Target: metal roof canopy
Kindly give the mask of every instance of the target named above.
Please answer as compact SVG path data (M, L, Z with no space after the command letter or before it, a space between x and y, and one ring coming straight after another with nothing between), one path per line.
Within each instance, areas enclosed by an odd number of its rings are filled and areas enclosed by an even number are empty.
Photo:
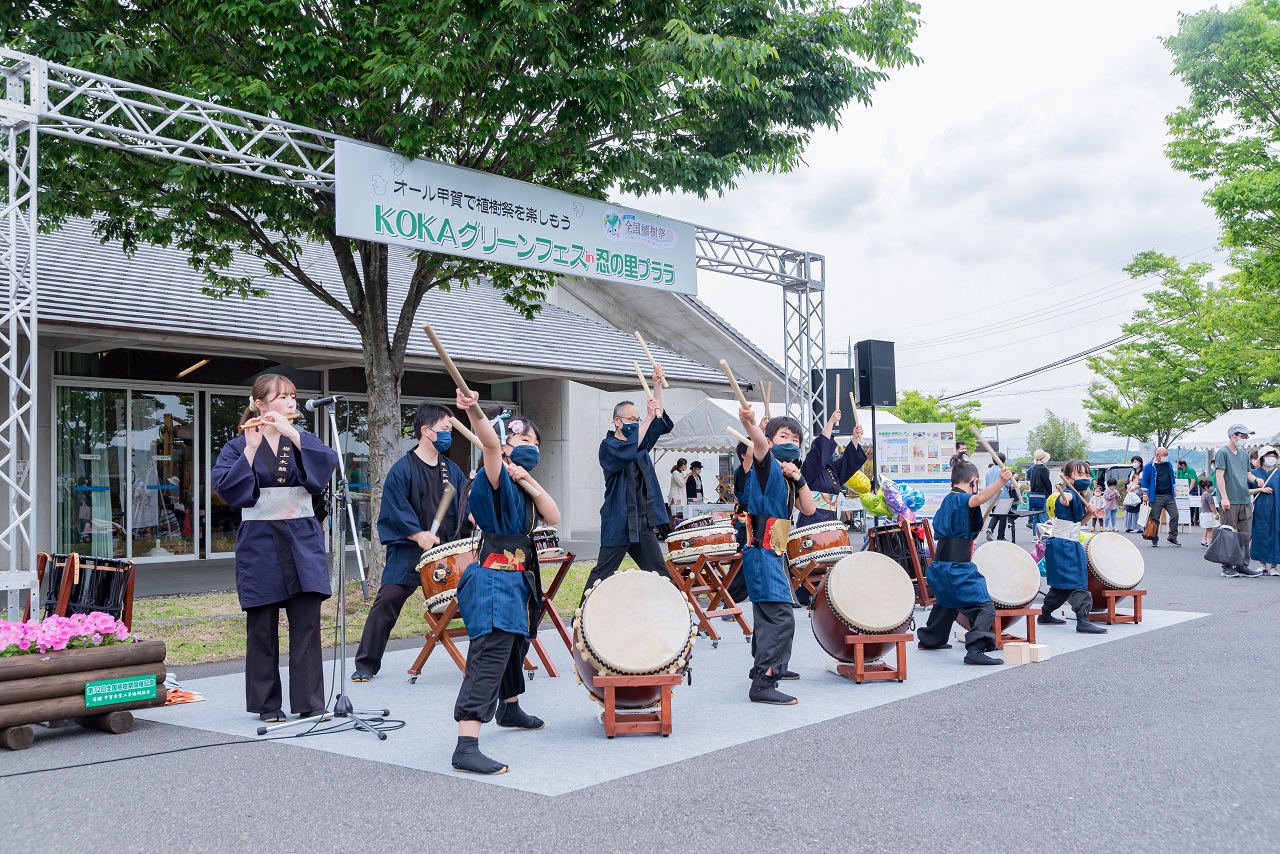
M0 202L0 264L8 275L7 300L0 315L0 373L6 381L8 408L0 425L0 491L5 491L9 514L0 524L0 590L10 589L9 615L16 619L19 599L14 593L29 584L35 599L35 510L25 463L36 460L37 206L38 185L37 134L43 134L333 193L337 135L52 63L33 55L0 48L0 73L5 83L5 98L0 103L0 153L8 169L7 191ZM825 257L713 229L697 227L697 268L775 284L783 288L785 407L792 415L825 411L824 389L809 382L812 369L825 369Z

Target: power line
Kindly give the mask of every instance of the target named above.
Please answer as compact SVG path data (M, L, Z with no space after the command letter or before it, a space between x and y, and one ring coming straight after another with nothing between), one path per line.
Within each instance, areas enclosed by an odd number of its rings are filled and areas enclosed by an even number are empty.
M1137 335L1122 335L1101 344L1048 364L999 381L994 382L959 393L940 397L939 401L945 401L963 397L971 397L981 392L1006 385L1019 380L1080 361L1089 356L1123 342L1137 338Z

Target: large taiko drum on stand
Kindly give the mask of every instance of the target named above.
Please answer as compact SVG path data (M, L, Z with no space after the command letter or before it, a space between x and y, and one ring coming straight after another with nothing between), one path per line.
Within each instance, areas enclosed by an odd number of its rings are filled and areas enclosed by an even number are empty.
M417 566L427 607L434 614L442 614L450 601L456 596L456 589L466 567L477 560L477 539L467 539L439 545L424 553Z
M883 554L872 552L859 552L839 560L817 587L811 618L812 629L820 646L832 657L846 663L854 663L854 645L845 641L848 635L893 634L908 626L914 613L915 595L912 583L899 564ZM894 644L887 643L864 643L864 660L869 661L883 656Z
M1145 573L1145 562L1141 550L1131 541L1119 533L1107 532L1095 534L1084 543L1089 570L1089 591L1093 598L1093 610L1106 610L1106 605L1103 593L1104 589L1132 589L1140 585Z
M682 529L674 532L666 538L669 559L674 563L693 563L701 555L714 556L733 555L739 550L734 526L727 524L715 524L688 529Z
M601 581L588 590L574 620L574 643L571 651L579 680L598 703L604 703L604 689L596 687L595 678L602 675L680 674L687 668L696 638L697 624L690 603L677 588L662 576L647 571L633 570L620 572ZM661 697L661 686L616 687L615 698L617 708L642 709L657 705Z
M993 541L984 544L975 550L973 560L979 572L985 578L988 591L998 609L1022 609L1029 605L1039 592L1041 578L1036 561L1030 554L1013 543L1001 541ZM1017 617L1005 622L1001 628L1006 629L1016 624L1023 618Z
M824 565L830 565L853 553L846 525L837 521L827 521L792 529L789 538L787 548L789 561L792 566L804 566L814 563Z

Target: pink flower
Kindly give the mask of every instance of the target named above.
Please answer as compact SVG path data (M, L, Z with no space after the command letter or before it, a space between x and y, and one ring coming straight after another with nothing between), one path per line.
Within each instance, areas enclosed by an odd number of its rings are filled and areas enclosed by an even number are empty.
M18 642L18 646L20 650L24 650L30 649L31 643L28 639L23 639Z

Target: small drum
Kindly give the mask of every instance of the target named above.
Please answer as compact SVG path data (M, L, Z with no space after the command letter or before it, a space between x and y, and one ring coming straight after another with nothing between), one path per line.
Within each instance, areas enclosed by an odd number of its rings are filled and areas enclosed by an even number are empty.
M442 615L448 606L448 604L456 598L457 592L456 588L451 588L431 597L426 600L426 607L429 612L437 616Z
M718 524L694 529L674 532L666 538L669 559L674 563L692 563L701 555L714 556L735 554L738 550L736 532L733 526L725 524Z
M549 561L564 557L566 553L560 546L558 534L556 528L551 526L540 526L533 529L531 534L536 552L540 561Z
M1141 550L1131 541L1119 533L1106 532L1096 534L1084 543L1089 570L1089 591L1094 601L1094 610L1105 610L1104 589L1132 589L1142 581L1145 571L1145 563Z
M913 617L915 602L914 587L898 563L882 554L871 552L859 552L841 559L828 573L817 588L811 618L812 629L820 646L832 657L847 663L854 663L854 645L847 642L845 637L855 634L871 635L896 633L908 625ZM893 647L892 643L864 645L865 661L881 657Z
M813 524L793 529L790 535L787 548L790 563L795 566L803 566L812 562L827 565L836 563L842 558L852 554L847 527L837 520Z
M424 595L429 601L443 593L456 590L464 570L477 559L478 540L469 539L441 544L424 553L418 564L418 568Z
M575 616L573 654L578 678L597 702L604 704L604 689L595 687L595 677L603 675L675 674L683 672L688 664L697 634L697 623L688 600L672 583L655 573L636 570L620 572L598 583L588 590ZM657 705L661 696L661 686L620 687L615 690L616 707L642 710Z
M990 541L975 549L973 561L985 579L988 590L997 608L1008 609L1024 608L1032 602L1039 591L1041 578L1036 561L1029 553L1012 543L1001 541ZM1003 622L1004 630L1016 624L1023 618L1019 617Z
M720 525L724 523L716 519L714 515L710 514L705 514L699 516L685 519L671 529L673 533L680 532L682 533L697 529Z

